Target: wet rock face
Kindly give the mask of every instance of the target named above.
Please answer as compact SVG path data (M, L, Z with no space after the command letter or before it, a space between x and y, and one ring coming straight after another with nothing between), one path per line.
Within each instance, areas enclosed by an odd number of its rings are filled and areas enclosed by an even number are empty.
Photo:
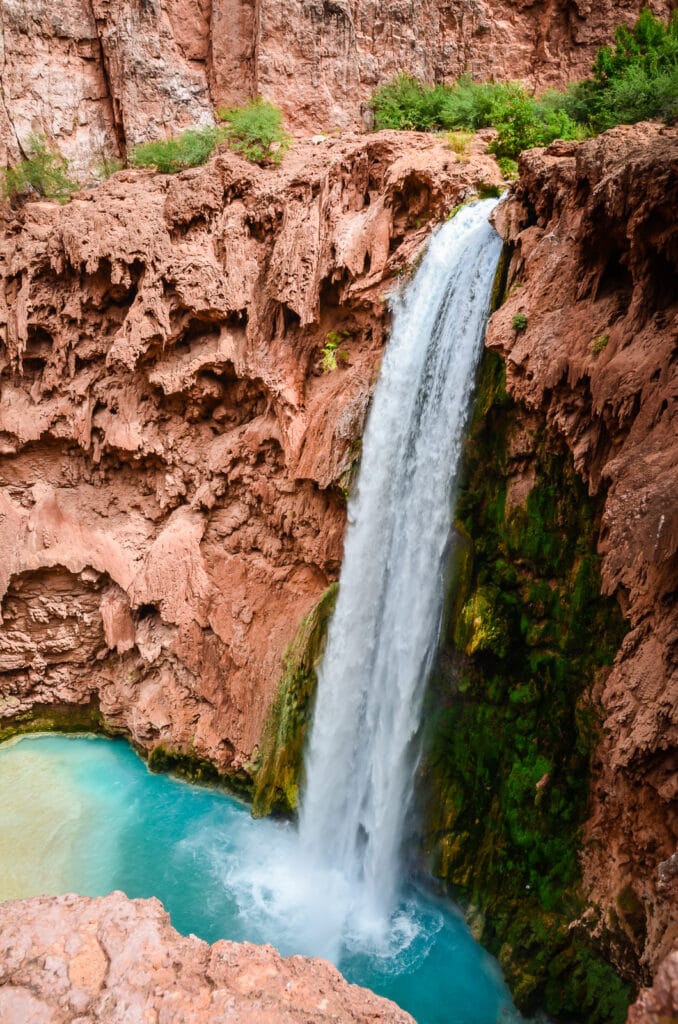
M4 952L0 968L0 1019L6 1024L64 1024L86 1020L109 1024L133 1020L186 1020L201 1024L307 1024L311 1022L330 1024L413 1024L411 1017L391 1002L357 986L351 985L326 961L297 956L282 958L272 947L219 941L211 946L194 936L184 937L175 931L159 900L130 900L120 892L98 899L70 896L4 902L0 907L0 943Z
M283 4L280 0L110 0L64 0L56 6L44 0L0 0L0 47L3 71L3 94L0 98L0 163L20 158L32 131L52 136L77 171L85 172L107 156L122 156L129 146L212 121L214 106L238 104L259 93L280 104L293 127L314 131L358 125L366 112L364 104L375 86L403 70L431 81L451 80L467 72L478 78L523 79L537 88L585 76L597 47L610 41L615 24L634 21L646 0L594 3L571 0L552 2L439 0L294 0ZM671 0L652 0L648 6L665 17L671 11Z
M139 746L203 758L246 783L265 717L281 677L283 653L301 622L339 572L345 516L344 490L355 460L388 320L385 296L436 222L477 183L499 180L480 139L469 162L462 165L444 143L423 135L385 134L296 147L280 169L263 170L226 151L205 167L173 177L128 171L66 205L29 203L9 222L0 245L0 514L1 683L0 726L52 703L100 709L106 728L127 732ZM338 369L321 372L328 336L342 339Z
M678 606L674 597L678 570L678 430L676 341L678 320L675 284L678 267L678 234L674 213L678 196L678 131L649 124L617 129L582 145L560 143L522 156L520 181L497 215L497 225L514 246L507 300L491 321L487 342L506 359L508 392L545 417L549 429L565 440L591 493L605 497L599 546L604 592L617 594L631 627L608 677L599 685L605 723L593 761L594 780L583 848L584 883L588 900L602 911L595 925L612 958L630 978L643 982L675 942L678 875L671 867L678 842L677 776L678 754ZM525 329L515 330L514 317L522 313L528 318Z

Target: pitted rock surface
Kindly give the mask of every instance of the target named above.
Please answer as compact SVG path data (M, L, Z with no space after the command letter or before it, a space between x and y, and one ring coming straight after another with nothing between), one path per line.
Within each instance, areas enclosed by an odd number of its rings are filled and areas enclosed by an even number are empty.
M0 1018L4 1024L124 1024L153 1020L161 1024L387 1024L413 1024L413 1019L393 1003L347 981L326 961L298 956L283 958L271 947L219 940L211 946L194 936L183 937L171 927L169 917L157 899L130 900L120 892L96 899L68 895L55 898L44 897L0 903Z
M163 746L208 759L223 772L249 771L281 673L282 654L305 616L339 572L346 512L344 491L359 453L363 424L382 351L387 314L385 298L439 219L479 183L500 180L480 138L469 161L461 163L442 140L415 134L384 133L296 146L279 169L261 170L226 150L204 167L172 177L130 170L63 206L31 202L6 222L0 249L0 468L1 722L47 704L99 705L108 728L126 733L142 748ZM340 338L342 355L336 370L321 372L323 347L333 335Z

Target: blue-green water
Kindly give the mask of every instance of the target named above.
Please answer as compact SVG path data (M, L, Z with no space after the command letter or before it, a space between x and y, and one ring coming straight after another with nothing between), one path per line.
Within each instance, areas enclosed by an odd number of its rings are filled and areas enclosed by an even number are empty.
M92 737L28 736L0 746L0 899L67 892L96 896L118 889L133 897L158 896L169 912L175 928L211 942L223 938L273 944L283 953L324 954L317 918L331 927L336 916L330 892L315 914L298 892L305 880L298 869L294 826L251 818L248 808L222 793L151 773L126 742ZM474 941L459 914L410 887L392 920L389 933L369 942L364 933L344 932L338 965L346 977L396 1001L422 1024L491 1024L518 1020L497 964Z

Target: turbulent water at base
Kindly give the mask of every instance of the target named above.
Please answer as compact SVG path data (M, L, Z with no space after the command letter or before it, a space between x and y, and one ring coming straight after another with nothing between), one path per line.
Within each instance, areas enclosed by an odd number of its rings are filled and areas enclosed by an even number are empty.
M491 1024L518 1019L497 964L474 942L460 914L400 877L399 853L418 753L417 736L424 687L438 640L451 513L469 403L501 240L486 221L494 201L483 201L463 209L433 237L414 280L394 305L394 322L365 435L357 494L349 503L349 524L338 601L323 662L306 769L307 780L299 826L251 819L245 807L222 795L151 774L124 743L90 739L28 738L0 748L0 898L74 890L92 896L120 888L131 896L159 896L176 926L211 941L221 937L272 944L283 952L324 956L336 962L347 978L395 1000L423 1024Z
M317 953L302 921L273 913L282 886L288 900L302 879L291 868L299 849L296 829L288 823L252 819L248 808L219 791L188 785L166 776L152 774L125 741L88 737L30 736L0 746L0 899L69 892L95 896L121 889L131 897L159 897L177 929L212 942L220 938L272 944L284 953ZM363 942L347 942L337 964L349 981L364 985L398 1002L423 1024L506 1024L517 1019L498 966L473 939L458 912L412 888L406 888L387 944L376 950Z
M387 930L397 899L400 876L399 852L417 756L416 743L424 689L439 636L451 512L470 400L501 242L486 218L497 200L488 200L465 207L433 237L415 278L395 305L393 326L365 434L357 494L351 503L338 600L319 677L317 701L305 768L308 781L300 813L300 845L312 864L331 868L337 887L349 886L353 925L374 935Z

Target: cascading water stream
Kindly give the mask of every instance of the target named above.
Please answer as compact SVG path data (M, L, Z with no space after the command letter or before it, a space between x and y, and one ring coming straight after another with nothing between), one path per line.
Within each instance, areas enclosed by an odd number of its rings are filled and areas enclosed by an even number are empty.
M412 792L423 693L439 637L450 522L469 406L501 243L487 219L497 200L485 200L464 208L434 235L415 278L394 304L394 321L364 438L357 494L349 503L349 523L337 603L320 672L316 707L305 765L307 782L300 813L300 852L306 863L333 876L336 885L323 878L321 907L345 888L350 892L350 927L376 938L385 931L397 901L401 839Z

